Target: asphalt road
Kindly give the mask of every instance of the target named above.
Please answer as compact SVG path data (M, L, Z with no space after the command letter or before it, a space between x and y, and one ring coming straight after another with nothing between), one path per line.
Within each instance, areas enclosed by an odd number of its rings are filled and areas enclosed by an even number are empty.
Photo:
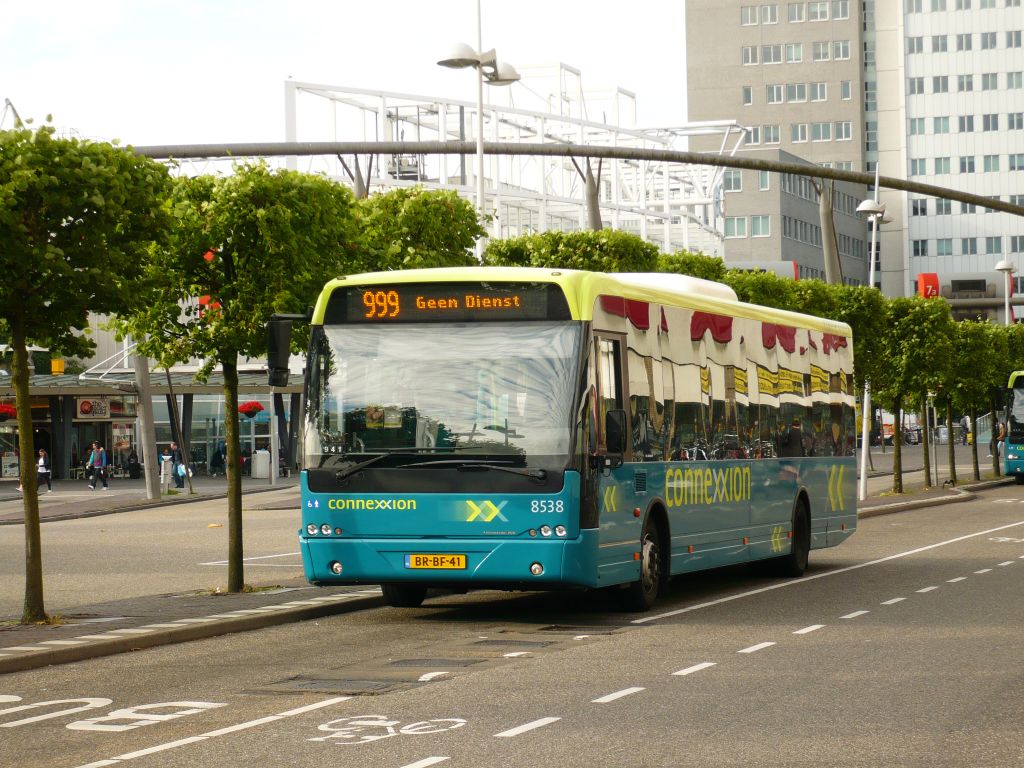
M323 619L0 677L0 765L7 766L376 766L654 766L1015 766L1024 763L1024 609L1024 488L1005 486L984 492L974 501L861 520L859 533L840 548L812 553L812 568L804 579L781 581L742 567L679 579L654 612L641 616L614 612L602 595L522 595L487 592L433 597L420 610L369 608Z

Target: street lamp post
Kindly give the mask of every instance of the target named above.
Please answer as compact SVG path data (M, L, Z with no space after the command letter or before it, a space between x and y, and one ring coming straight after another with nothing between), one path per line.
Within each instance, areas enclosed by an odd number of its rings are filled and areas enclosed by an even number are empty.
M878 170L876 165L875 198L863 201L857 207L857 212L866 213L871 224L871 236L869 254L869 287L875 287L875 273L876 247L879 223L889 221L885 216L885 204L878 202ZM858 491L858 499L862 501L867 498L867 464L870 439L871 389L870 380L865 380L862 414L862 428L860 473Z
M1010 307L1011 279L1015 271L1015 265L1011 262L1005 259L1000 261L994 266L997 271L1004 273L1005 277L1004 282L1004 324L1007 326L1011 325Z
M506 63L499 63L494 49L484 51L482 45L482 25L480 7L480 0L477 0L477 49L473 49L465 43L456 44L448 56L436 63L442 66L459 69L472 67L478 71L477 88L476 175L476 193L478 213L482 219L485 215L485 200L483 168L483 132L484 128L483 107L483 85L485 80L489 85L507 86L521 79L515 68ZM482 258L482 242L478 240L476 246L476 253L478 261Z

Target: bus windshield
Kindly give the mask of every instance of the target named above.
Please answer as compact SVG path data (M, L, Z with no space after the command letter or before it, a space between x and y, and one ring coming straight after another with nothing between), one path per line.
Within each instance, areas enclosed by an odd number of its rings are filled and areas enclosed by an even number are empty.
M1009 391L1007 435L1010 441L1017 443L1024 442L1024 386L1019 381Z
M570 451L573 405L583 325L579 323L551 322L509 323L492 322L475 324L408 324L400 326L327 326L314 337L307 396L306 467L324 466L331 458L356 454L395 454L395 459L377 466L399 466L475 455L491 457L516 466L564 468Z

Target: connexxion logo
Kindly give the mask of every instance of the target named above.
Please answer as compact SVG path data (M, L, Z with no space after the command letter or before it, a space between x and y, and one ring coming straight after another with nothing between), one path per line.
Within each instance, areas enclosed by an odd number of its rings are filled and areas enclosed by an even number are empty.
M398 499L394 498L382 499L340 499L332 498L327 501L327 508L334 510L417 510L417 499Z
M466 499L467 515L464 521L469 522L479 521L484 522L490 522L496 519L506 522L509 520L502 514L501 509L505 507L508 501L504 500L496 505L489 500L485 500L479 503Z

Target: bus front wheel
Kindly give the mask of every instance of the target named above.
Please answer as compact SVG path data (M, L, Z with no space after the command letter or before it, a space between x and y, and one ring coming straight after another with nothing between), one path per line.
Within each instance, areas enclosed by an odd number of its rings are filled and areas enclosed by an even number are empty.
M660 527L653 515L648 515L644 525L641 541L640 564L640 580L627 585L623 592L624 607L628 610L638 612L649 610L656 601L663 577Z
M392 607L401 607L412 608L419 607L425 599L427 588L423 586L411 584L381 584L382 590L385 602Z
M802 576L808 566L811 535L810 516L806 501L801 499L794 510L793 525L793 533L791 551L786 555L779 558L775 561L779 575L790 577L797 577Z

